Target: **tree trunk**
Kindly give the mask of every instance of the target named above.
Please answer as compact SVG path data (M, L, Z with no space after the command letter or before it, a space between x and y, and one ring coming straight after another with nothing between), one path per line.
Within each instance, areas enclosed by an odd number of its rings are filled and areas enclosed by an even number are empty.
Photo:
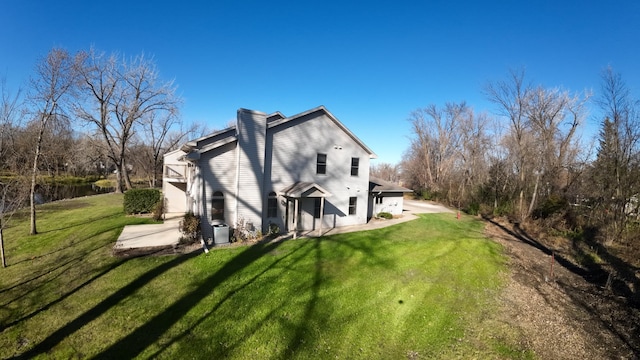
M4 248L3 231L2 225L2 221L0 218L0 255L2 263L2 267L5 268L7 267L6 261Z
M115 193L123 193L123 188L122 183L123 185L122 174L122 165L120 164L116 164L116 182Z
M31 186L30 191L30 235L36 235L37 233L36 220L35 195L36 179L36 175L35 172L32 176Z
M520 180L519 187L520 185L519 200L519 205L518 214L520 222L525 220L524 205L524 189L525 179L523 167L524 163L524 160L521 160L520 165L521 163L520 176Z
M536 201L538 188L540 175L539 171L536 175L536 180L533 191L532 198L527 214L527 218L531 216Z
M127 190L133 189L128 172L128 170L125 161L123 157L122 164L122 173L125 184L126 191Z
M35 193L37 181L38 163L39 158L41 150L42 140L44 132L46 125L46 119L42 123L36 145L32 174L30 192L30 235L37 235L36 218L36 214Z

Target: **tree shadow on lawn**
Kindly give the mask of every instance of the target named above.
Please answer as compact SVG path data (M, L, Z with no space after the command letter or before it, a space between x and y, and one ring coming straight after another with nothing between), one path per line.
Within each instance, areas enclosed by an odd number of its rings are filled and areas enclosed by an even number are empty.
M124 263L125 262L121 260L103 267L100 271L75 287L71 290L65 293L59 297L23 316L4 325L0 326L0 332L17 324L32 318L40 313L49 309L53 306L63 301L94 281L100 278ZM40 284L35 288L30 289L16 298L2 305L5 306L15 301L16 301L34 291L39 287L44 286L44 284ZM46 280L50 281L64 274L66 269L53 277ZM69 262L74 264L80 262L75 259ZM99 250L105 246L101 246L94 250Z
M90 254L107 246L112 246L111 242L105 244L101 244L86 251L77 251L78 246L95 237L115 230L122 229L122 225L117 225L103 230L98 233L89 235L82 239L79 239L64 246L48 253L21 260L11 265L12 267L28 261L41 260L60 253L66 250L73 249L73 256L69 259L64 259L65 253L47 260L54 266L44 267L38 274L31 274L32 276L6 288L0 290L0 294L16 289L22 289L26 285L52 274L69 265L70 266L83 260ZM63 274L67 270L65 269L58 274L45 280L49 281ZM33 285L27 288L27 293L33 290ZM43 286L40 283L34 287ZM2 305L5 305L13 301L10 301Z
M77 246L80 243L92 239L93 237L109 231L120 229L121 232L125 225L134 225L148 223L146 219L144 221L124 224L119 224L103 230L96 234L92 234L82 239L68 242L65 246L52 250L46 253L35 256L24 258L8 265L12 266L26 262L35 260L46 257ZM123 216L119 214L115 214L105 217L91 219L80 222L64 227L39 232L37 236L53 232L71 229L79 226L88 225L95 222L101 222L110 219L114 219Z
M311 246L316 240L303 239L298 247L291 251L275 258L273 262L242 284L229 291L203 315L187 329L173 338L165 344L150 357L154 359L173 344L178 342L189 335L192 330L200 325L215 314L222 305L277 266L281 262L295 255L296 257L290 264L296 264L305 258L309 253L316 248ZM265 316L262 321L254 323L251 329L246 330L244 338L238 338L234 343L226 344L220 355L223 358L229 356L234 349L243 344L244 340L256 332L268 321L275 315L280 308L274 308ZM192 296L196 293L202 293L202 297L198 301L207 296L214 290L213 287L206 286L206 287L201 286L188 296ZM259 250L260 257L274 252L276 246L270 246ZM222 269L204 281L205 285L220 276ZM157 340L161 333L155 334L148 345ZM218 282L215 286L219 285L220 281L214 280ZM189 307L184 313L190 311ZM286 266L285 270L290 268Z
M100 359L129 358L137 356L154 343L173 326L223 282L244 269L266 254L273 254L282 241L258 243L246 249L224 264L218 271L204 279L197 288L177 301L124 337L115 342L95 357ZM300 239L305 242L295 249L274 257L274 261L247 281L227 293L212 308L187 330L171 339L169 343L164 345L154 356L158 355L173 343L177 342L187 335L196 326L212 316L226 302L236 294L252 284L285 259L297 256L292 262L294 264L307 258L310 252L315 252L313 279L310 286L311 298L307 304L301 322L287 324L288 328L293 329L293 334L289 339L288 352L295 352L308 337L306 333L310 321L320 321L330 310L325 309L320 313L317 305L320 288L322 284L324 256L321 248L326 238ZM15 358L25 359L47 353L66 338L71 336L85 325L93 321L157 277L200 253L192 253L187 255L181 255L146 272L130 283L107 297L99 303L45 338L31 349ZM348 247L353 252L358 251L376 257L375 252L363 245L355 245L347 239L331 237L329 241L337 242ZM245 331L245 338L258 331L279 309L288 305L285 300L280 307L275 308L260 322L256 322L252 330ZM78 287L78 289L119 266L127 260L113 264ZM243 339L238 339L236 343L230 345L224 352L228 355L232 349L242 344ZM380 261L382 266L390 266L379 257L376 262Z
M294 241L301 243L296 248L276 257L259 272L246 281L225 293L211 308L186 329L166 343L149 357L156 358L172 345L179 342L189 336L192 330L214 317L222 305L264 276L269 272L274 271L280 263L287 259L292 259L281 269L282 273L292 270L297 271L302 269L291 266L305 261L309 255L313 256L313 273L310 283L300 284L291 284L290 292L296 292L295 296L305 297L296 286L303 285L305 291L309 291L309 299L304 306L303 314L294 314L302 321L296 321L279 315L283 309L290 307L289 298L271 309L243 331L243 335L230 341L224 340L217 353L208 355L223 358L232 356L233 351L243 345L249 338L257 333L266 325L272 322L278 322L288 333L286 337L287 344L283 346L281 357L286 358L293 355L303 347L312 346L316 340L309 332L311 323L325 323L332 313L331 307L319 306L321 288L324 284L326 273L324 268L327 260L323 248L330 244L330 249L335 251L335 245L345 246L351 254L359 252L376 260L376 266L391 266L392 263L379 257L372 249L339 235L326 237L307 238ZM201 286L147 323L102 353L96 358L131 357L139 355L144 349L157 341L161 335L193 308L205 297L210 295L218 285L262 256L274 253L279 243L252 248L239 255L218 271L203 281ZM270 276L281 276L273 273Z
M264 255L282 245L282 241L267 243L259 243L249 247L229 261L213 274L203 280L201 285L193 291L179 299L163 311L129 334L116 342L96 356L95 359L133 358L143 352L146 348L154 343L170 328L181 319L194 307L224 281L248 266ZM231 292L215 306L212 312L235 293L254 281L264 273L263 271L238 288Z
M84 326L97 318L106 312L111 308L157 277L174 267L192 258L196 254L190 254L177 257L154 268L141 275L135 280L123 287L106 298L92 308L53 333L32 348L26 352L13 358L20 359L28 359L46 353L66 338L70 336ZM106 269L101 273L91 278L89 282L103 275L107 272L124 263L124 261L114 263L114 265ZM77 291L79 288L73 291Z
M350 252L361 252L380 261L382 266L389 266L389 262L384 262L370 249L363 245L358 245L346 238L333 236L326 238L299 239L299 246L281 255L274 256L272 261L257 273L241 284L226 292L211 308L186 329L163 344L151 357L158 356L173 344L177 343L189 335L192 330L214 316L220 307L288 259L281 272L290 271L292 266L313 256L314 273L311 281L304 291L310 291L310 298L305 305L304 313L299 322L280 318L274 319L281 309L289 306L288 299L268 311L261 320L253 323L244 331L242 336L223 346L216 355L223 357L230 356L233 350L244 344L247 339L257 332L270 321L285 321L284 328L290 329L291 335L287 337L289 344L282 350L294 354L308 337L309 323L323 321L326 316L331 313L330 309L318 309L319 292L324 280L325 255L322 248L331 241L347 247ZM275 254L282 241L261 243L251 246L226 263L216 272L203 280L197 288L181 298L150 320L100 353L96 358L100 359L123 358L131 358L139 355L147 348L157 342L160 337L206 297L210 295L219 285L267 254ZM273 277L279 275L271 273ZM304 284L291 284L295 286Z

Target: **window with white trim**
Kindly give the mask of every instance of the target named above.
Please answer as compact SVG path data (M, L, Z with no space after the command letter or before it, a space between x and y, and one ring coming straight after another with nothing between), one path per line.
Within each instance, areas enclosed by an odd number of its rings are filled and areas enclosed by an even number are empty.
M326 174L327 166L327 156L326 154L318 153L317 156L317 174L322 174L322 175Z
M351 176L358 176L359 170L359 158L353 157L355 158L351 158Z
M349 200L349 209L348 211L349 215L354 215L356 214L357 206L357 197L350 197Z
M224 195L221 191L217 191L213 193L212 200L212 205L211 216L212 220L220 220L224 221L224 212L225 208L224 199Z
M268 196L267 205L267 217L270 218L276 218L277 216L277 196L275 192L270 192Z

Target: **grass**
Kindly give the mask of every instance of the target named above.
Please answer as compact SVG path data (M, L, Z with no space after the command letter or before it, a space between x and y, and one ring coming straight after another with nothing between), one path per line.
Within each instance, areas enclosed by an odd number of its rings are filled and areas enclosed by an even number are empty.
M424 215L420 219L378 230L215 250L208 254L122 259L111 257L111 249L123 225L150 221L122 215L122 196L112 194L49 204L39 209L40 236L28 237L28 219L16 220L15 226L5 231L9 267L0 271L0 357L39 358L257 358L294 359L321 358L516 358L522 353L514 341L496 340L489 329L481 329L484 319L492 316L505 265L500 246L482 237L482 223L468 216L456 221L450 214Z

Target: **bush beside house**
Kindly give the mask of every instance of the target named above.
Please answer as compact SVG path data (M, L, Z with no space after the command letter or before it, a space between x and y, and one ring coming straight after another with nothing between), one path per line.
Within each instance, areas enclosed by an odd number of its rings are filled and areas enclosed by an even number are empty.
M150 213L154 211L162 198L161 193L158 189L130 189L124 195L124 210L126 214Z

